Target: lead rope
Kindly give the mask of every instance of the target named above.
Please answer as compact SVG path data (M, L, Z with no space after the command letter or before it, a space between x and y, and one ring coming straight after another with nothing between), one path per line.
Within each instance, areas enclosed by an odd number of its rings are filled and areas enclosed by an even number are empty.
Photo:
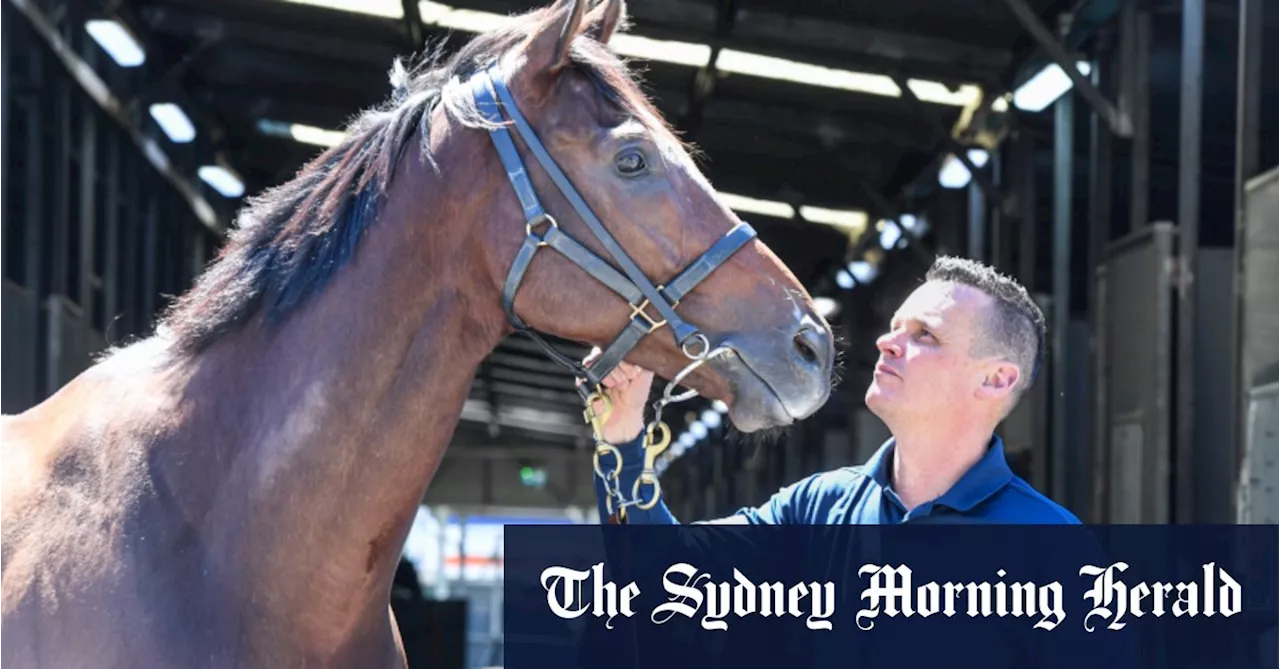
M712 350L705 336L699 333L682 347L682 351L693 361L680 371L665 387L661 398L653 404L654 416L643 431L643 468L632 487L630 500L623 496L619 481L624 465L622 456L618 448L603 439L602 430L613 410L612 402L599 384L585 399L584 421L591 425L596 444L593 459L594 474L603 482L606 492L606 509L612 522L622 524L626 522L626 509L632 506L647 510L655 506L660 499L661 487L656 470L656 459L670 446L671 436L670 428L662 419L662 412L668 405L685 401L697 396L697 392L691 389L677 395L672 394L688 375L707 362L732 350L723 346ZM602 458L607 455L612 455L615 464L608 472L603 469ZM687 344L701 341L699 353L692 352ZM646 486L652 487L651 496L647 498L642 494ZM597 412L594 406L598 401L603 409Z

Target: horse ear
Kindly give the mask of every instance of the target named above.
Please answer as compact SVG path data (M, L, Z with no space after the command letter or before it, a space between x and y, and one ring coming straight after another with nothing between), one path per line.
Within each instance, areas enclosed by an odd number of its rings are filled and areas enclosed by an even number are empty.
M531 39L527 49L529 63L536 70L542 70L554 75L570 63L569 49L573 39L579 35L582 29L587 0L561 0L551 10L546 21Z
M588 13L584 20L584 33L602 44L607 44L613 35L626 20L626 0L602 0L599 4Z

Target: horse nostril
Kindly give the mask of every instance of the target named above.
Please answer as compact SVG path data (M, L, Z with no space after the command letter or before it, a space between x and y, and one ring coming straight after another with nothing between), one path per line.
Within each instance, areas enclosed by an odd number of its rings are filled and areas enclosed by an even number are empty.
M813 330L806 328L797 333L794 338L794 345L802 360L811 365L819 363L819 354L816 348L816 343L811 340L816 339L817 335Z

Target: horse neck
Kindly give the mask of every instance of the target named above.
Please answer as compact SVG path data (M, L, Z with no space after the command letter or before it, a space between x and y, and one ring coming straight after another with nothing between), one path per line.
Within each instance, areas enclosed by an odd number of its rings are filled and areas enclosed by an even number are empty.
M227 337L195 361L196 372L184 391L195 410L185 432L192 443L160 460L189 517L203 517L208 546L217 548L224 575L269 619L291 628L285 632L330 647L363 616L386 614L387 591L406 535L426 487L437 468L459 418L476 367L501 339L505 324L497 290L490 278L474 275L486 267L476 232L490 214L478 183L482 175L458 153L477 143L460 140L439 148L438 162L463 166L449 174L436 175L412 155L400 165L380 218L364 238L359 254L312 303L271 328L251 327Z

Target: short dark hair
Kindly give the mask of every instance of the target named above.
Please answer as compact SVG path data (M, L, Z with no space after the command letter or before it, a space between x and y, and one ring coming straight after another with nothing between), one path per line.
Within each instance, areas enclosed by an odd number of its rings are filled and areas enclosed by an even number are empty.
M1014 396L1019 396L1036 381L1040 373L1044 355L1045 325L1044 315L1022 284L991 267L971 259L947 256L939 256L926 273L926 281L948 282L971 286L990 296L994 302L991 311L983 321L984 336L978 339L973 355L998 355L1006 357L1018 364L1023 373Z

